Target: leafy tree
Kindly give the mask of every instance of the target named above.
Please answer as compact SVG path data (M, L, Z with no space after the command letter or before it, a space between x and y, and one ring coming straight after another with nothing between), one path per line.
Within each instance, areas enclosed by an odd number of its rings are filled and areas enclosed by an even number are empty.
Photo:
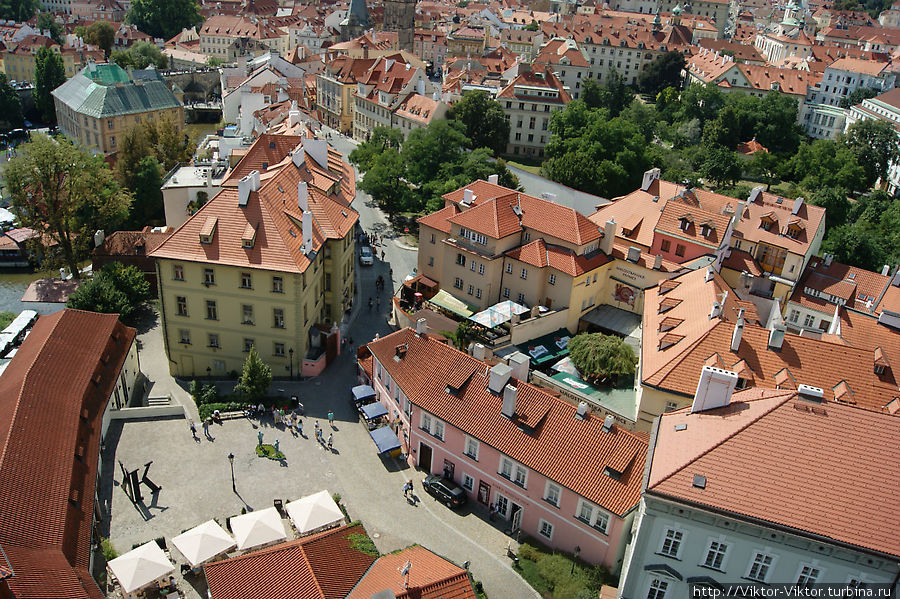
M469 321L464 321L459 323L455 331L441 331L441 335L448 339L452 345L458 349L465 351L473 336L471 327Z
M199 25L203 20L199 13L199 7L196 0L133 0L126 16L126 21L137 26L140 30L156 38L169 39L184 29Z
M43 12L38 15L37 27L41 32L46 31L50 32L50 37L57 43L61 45L64 43L62 26L58 23L57 23L53 14L49 12Z
M528 25L526 25L524 29L530 31L538 31L539 29L539 25L536 20L532 20Z
M803 144L785 166L785 178L798 182L804 189L815 190L824 187L839 187L850 190L858 190L865 189L865 170L858 164L855 154L844 144L840 144L830 140L818 139L809 144Z
M758 100L758 106L752 109L757 115L754 134L758 142L773 152L779 154L796 152L804 136L801 128L798 123L798 107L797 100L785 94L771 93ZM750 137L746 137L740 141L747 141Z
M464 152L459 162L444 164L438 176L420 187L418 191L419 200L416 205L416 212L424 207L429 213L443 207L442 195L467 185L473 181L481 179L485 180L492 174L498 174L498 184L513 189L519 189L519 179L507 168L506 163L503 159L493 160L491 151L487 148L479 148L468 152Z
M638 80L639 90L643 93L655 96L668 87L679 89L682 83L682 71L685 66L685 59L682 52L670 51L658 57L645 67Z
M735 152L725 148L718 147L707 150L705 159L700 167L700 171L703 177L713 183L715 187L721 187L734 184L740 178L741 172L741 164Z
M708 121L716 118L721 110L725 105L727 100L719 88L713 84L695 84L690 85L681 93L679 109L673 113L673 118L678 121L688 121L695 118L699 120L701 127Z
M878 95L878 91L874 89L865 87L860 87L855 90L840 100L839 106L842 108L847 108L862 103L863 100L872 98Z
M826 233L833 228L847 223L847 219L850 212L851 204L847 196L846 190L839 188L829 188L822 188L814 192L809 199L811 204L822 207L826 209Z
M603 85L591 78L585 80L582 84L581 98L589 108L606 108L612 117L618 116L625 108L631 104L635 96L634 92L627 84L625 78L614 69L610 69L606 81Z
M399 151L403 142L403 136L400 130L387 127L376 127L373 131L369 140L358 145L348 156L348 160L362 171L366 171L370 169L377 157L387 149L392 148Z
M885 121L871 119L859 120L850 126L843 140L846 145L855 156L858 164L862 166L865 172L865 183L867 187L875 184L877 180L886 181L890 164L900 161L900 143L894 130L893 125Z
M206 62L206 66L212 68L216 68L223 64L223 61L217 57L211 55Z
M158 69L166 69L169 63L168 59L160 50L157 46L149 42L141 41L124 50L119 50L112 52L111 57L112 61L122 68L144 69L152 65Z
M884 262L885 253L876 240L864 228L855 224L845 224L831 229L822 244L823 251L834 255L837 261L843 263L878 272Z
M588 334L583 333L575 336L569 343L570 356L573 363L583 377L589 380L600 380L611 377L635 374L637 358L632 348L623 341L620 337L598 333Z
M648 143L654 142L658 121L658 114L651 104L649 105L635 98L629 106L622 111L620 117L636 125Z
M40 8L40 2L37 0L0 0L0 18L20 22L25 22L31 19Z
M252 347L244 363L240 379L234 390L240 393L249 401L253 403L265 396L271 384L272 376L270 367L262 361L254 346Z
M196 147L189 137L178 129L173 119L168 116L153 120L146 120L126 131L121 148L117 154L116 175L121 185L136 191L136 175L141 168L140 163L146 156L153 156L161 167L164 174L180 163L189 162Z
M109 58L115 38L116 30L110 23L102 21L95 21L86 31L85 41L90 44L97 46L103 50L107 59Z
M128 321L136 309L145 301L150 298L150 285L140 270L134 266L125 266L118 262L112 262L93 274L93 278L83 282L67 301L67 307L103 313L118 313L123 321Z
M469 148L490 148L497 155L504 153L509 139L510 123L499 102L493 99L484 91L478 90L465 93L461 100L453 104L448 114L447 119L457 121L463 125L463 130L469 141Z
M395 148L390 148L378 156L359 184L359 188L367 193L392 217L409 206L413 196L412 191L405 179L406 169L403 158Z
M23 127L24 123L21 101L17 91L10 85L5 74L0 73L0 128L8 130Z
M35 105L43 120L48 123L56 123L56 117L54 101L52 91L66 81L65 69L61 55L46 47L40 47L35 56L35 88L33 93Z
M0 311L0 327L5 328L15 319L17 315L15 312L7 311Z
M459 162L469 142L463 131L463 125L457 121L439 120L430 124L427 128L411 131L402 147L402 152L407 168L407 176L410 182L420 185L437 178L444 164Z
M78 262L91 254L93 233L98 229L113 230L127 218L132 195L120 188L102 157L96 157L64 138L53 139L41 134L33 134L30 142L20 146L19 155L10 160L4 172L13 210L22 225L33 229L57 245L61 263L69 268L75 277L79 277Z
M163 170L157 159L153 156L145 156L140 162L130 189L134 194L134 200L132 206L132 213L128 223L135 228L141 228L146 225L164 218L163 196L161 191Z
M766 186L766 191L768 191L773 183L778 180L778 175L781 164L781 159L773 153L762 151L758 151L753 156L749 165L750 171L762 179Z

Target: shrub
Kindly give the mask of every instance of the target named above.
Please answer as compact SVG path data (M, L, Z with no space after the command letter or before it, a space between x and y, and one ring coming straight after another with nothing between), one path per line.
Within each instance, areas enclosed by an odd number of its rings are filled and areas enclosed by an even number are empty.
M331 495L333 500L336 504L340 504L342 497L339 493L335 493Z
M572 564L571 559L559 554L543 555L537 562L538 571L545 580L555 589L557 585L571 580L572 576Z
M118 557L118 553L113 546L108 538L101 538L101 550L104 558L107 562Z
M212 384L208 384L203 386L201 394L201 398L200 403L204 404L217 403L219 402L219 393L218 388Z
M201 387L200 383L197 379L193 379L189 386L189 392L193 399L194 399L195 403L200 404L201 392Z
M198 408L201 420L204 420L212 415L215 410L219 410L221 412L229 412L242 410L247 407L247 404L240 402L217 402L215 403L211 403L199 405Z
M519 546L518 556L523 559L527 559L536 562L541 558L541 554L536 547L526 543L524 543Z

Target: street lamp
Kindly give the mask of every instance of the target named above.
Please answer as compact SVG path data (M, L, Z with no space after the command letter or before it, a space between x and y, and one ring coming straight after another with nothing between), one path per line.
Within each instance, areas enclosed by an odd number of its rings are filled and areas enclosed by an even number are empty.
M236 494L236 485L235 480L233 462L234 464L234 457L235 457L233 453L229 453L227 457L230 463L231 467L231 473L233 488L233 490Z
M579 556L581 550L580 546L576 545L574 549L574 559L573 559L571 572L570 574L574 575L574 571L576 562Z
M293 377L293 355L294 351L293 348L289 348L288 354L289 352L290 368L290 378L292 381Z

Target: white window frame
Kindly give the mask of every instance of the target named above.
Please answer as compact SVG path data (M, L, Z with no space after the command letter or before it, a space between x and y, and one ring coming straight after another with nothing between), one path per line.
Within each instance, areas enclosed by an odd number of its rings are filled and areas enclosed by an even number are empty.
M462 473L461 484L462 488L468 491L474 491L474 484L475 480L472 476L467 473ZM470 484L467 486L466 484L467 480Z
M480 449L480 442L476 439L467 435L465 439L464 449L463 453L468 457L478 462L478 458ZM474 451L470 454L469 449L470 444L474 444Z
M554 530L554 525L548 521L543 519L539 519L537 530L538 535L548 540L548 541L552 541ZM545 534L545 527L549 528L549 534Z
M762 549L754 549L751 553L751 558L746 572L744 578L757 582L767 582L772 571L773 571L778 559L776 555L767 548ZM771 559L770 564L762 564L760 565L766 568L764 577L752 577L751 575L753 568L757 561L757 556L767 557Z
M556 507L559 507L561 503L562 487L548 480L545 484L543 499L548 503ZM551 491L555 491L555 500L551 496Z
M556 275L554 274L550 274L549 276L548 283L551 285L555 285L556 281Z
M669 581L663 580L659 578L651 578L648 584L646 597L649 599L664 599L668 593Z
M687 535L684 530L673 526L667 526L662 537L657 553L664 556L680 559ZM677 533L681 537L676 540L672 539L673 543L677 543L676 551L674 553L667 552L664 550L666 542L669 538L669 532Z
M513 461L505 457L501 457L499 463L498 474L502 477L508 480L512 480L514 469L514 465Z
M810 562L801 562L798 567L797 573L795 577L796 584L805 587L815 584L822 579L825 569L819 564L817 560ZM804 569L815 570L816 574L815 577L810 578L811 572L808 574L804 574ZM806 578L806 582L801 582L802 577Z
M579 502L576 513L574 517L581 522L590 526L604 535L608 535L609 527L611 519L609 514L605 510L594 504L582 498ZM584 519L583 515L586 510L589 516Z
M716 537L709 537L707 543L705 552L702 557L702 561L701 566L707 568L719 571L724 571L727 563L729 551L731 544L724 535ZM721 555L721 557L719 565L708 564L710 556L714 551L716 556ZM716 549L712 546L716 544ZM715 562L715 556L712 561ZM724 546L724 550L720 549Z

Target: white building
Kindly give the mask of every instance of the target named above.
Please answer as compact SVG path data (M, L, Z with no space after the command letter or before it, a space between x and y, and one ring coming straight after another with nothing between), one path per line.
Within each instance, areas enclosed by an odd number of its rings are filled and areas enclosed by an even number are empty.
M181 166L172 171L164 182L161 189L163 196L164 207L167 226L175 228L180 226L207 201L216 195L221 189L221 184L228 171L227 162L210 162L204 163L198 160L192 165Z
M846 123L845 130L856 121L867 119L878 119L891 123L896 130L900 129L900 89L895 88L876 97L864 100L861 104L850 107ZM900 187L900 165L891 164L888 174L887 191L893 195Z

